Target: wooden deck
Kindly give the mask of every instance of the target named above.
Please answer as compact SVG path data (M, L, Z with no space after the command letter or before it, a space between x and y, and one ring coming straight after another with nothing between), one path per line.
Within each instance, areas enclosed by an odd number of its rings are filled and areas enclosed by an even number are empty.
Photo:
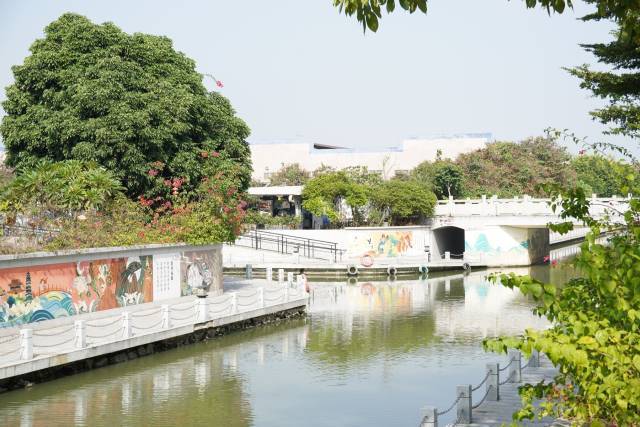
M540 355L540 368L535 368L527 367L522 370L522 382L518 383L507 383L500 386L500 401L485 401L477 408L472 411L472 424L457 424L457 426L481 427L490 426L498 426L509 425L513 422L512 415L516 410L522 406L520 397L518 394L518 387L526 383L534 384L544 380L547 382L552 380L558 371L545 356ZM533 421L522 421L517 423L518 426L540 427L545 426L567 426L571 424L549 418Z

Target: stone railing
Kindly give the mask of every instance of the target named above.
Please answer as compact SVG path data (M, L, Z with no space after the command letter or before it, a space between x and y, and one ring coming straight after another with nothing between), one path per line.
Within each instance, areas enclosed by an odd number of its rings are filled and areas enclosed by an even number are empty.
M186 301L178 301L171 304L157 304L145 307L135 306L110 316L106 313L98 318L89 318L61 323L48 327L38 327L46 325L31 324L24 328L15 330L0 336L0 366L14 364L40 357L67 353L77 350L151 334L158 332L235 316L235 315L268 308L295 301L305 301L308 295L301 283L288 282L234 292L228 292L218 296L205 298L185 297Z
M496 196L490 197L483 196L479 199L452 199L438 201L435 210L435 216L499 216L503 215L550 216L557 216L560 211L554 212L550 205L551 199L533 198L527 195L510 199L500 199ZM631 194L624 198L615 196L608 198L599 198L594 194L590 199L590 213L594 216L601 216L608 213L614 215L623 214L628 208Z

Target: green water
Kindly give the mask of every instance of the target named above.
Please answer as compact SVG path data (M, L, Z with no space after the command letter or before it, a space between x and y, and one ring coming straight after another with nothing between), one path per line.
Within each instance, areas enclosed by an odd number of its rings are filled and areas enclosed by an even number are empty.
M481 340L489 335L518 333L526 327L546 327L546 322L530 314L530 303L517 292L486 283L483 271L466 275L455 275L405 281L312 284L313 296L308 318L236 333L217 339L60 379L0 395L0 426L59 426L76 425L99 426L158 426L181 425L240 426L418 426L420 406L431 405L444 408L452 402L456 384L477 383L482 379L486 362L503 361L503 357L482 352ZM560 268L537 267L532 273L544 280L561 281L568 273ZM517 269L516 273L527 273L530 269Z

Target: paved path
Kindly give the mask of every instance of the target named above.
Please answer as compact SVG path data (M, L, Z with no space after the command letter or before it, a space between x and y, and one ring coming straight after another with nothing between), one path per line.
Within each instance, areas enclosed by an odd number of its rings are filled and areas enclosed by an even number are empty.
M518 394L518 387L526 383L534 384L544 380L547 382L552 380L558 372L558 371L545 356L540 356L540 367L533 368L527 367L522 370L522 382L518 383L507 383L500 386L500 401L485 401L477 408L472 411L472 424L458 424L458 426L492 426L496 426L509 425L513 422L512 415L516 410L522 406L520 397ZM547 418L546 419L534 421L520 421L518 425L535 427L550 426L561 426L570 425L553 419Z

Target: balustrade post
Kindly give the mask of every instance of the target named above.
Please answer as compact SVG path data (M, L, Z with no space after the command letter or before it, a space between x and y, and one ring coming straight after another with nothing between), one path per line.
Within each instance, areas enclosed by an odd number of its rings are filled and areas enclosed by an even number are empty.
M207 321L208 313L208 302L209 302L207 298L198 298L197 303L197 322L202 323Z
M252 265L250 264L246 264L245 269L245 278L248 279L252 279Z
M82 348L86 347L86 326L84 320L77 320L74 322L75 328L75 348Z
M164 329L168 329L171 327L170 320L170 312L169 305L166 305L166 304L161 306L162 324L162 328Z
M284 270L285 269L282 268L278 269L278 283L280 283L280 284L284 282Z
M20 359L25 360L29 360L33 358L33 329L20 329L20 347L21 345Z
M540 351L533 349L535 350L532 350L528 364L528 367L533 367L537 368L540 367L539 352Z
M264 293L264 289L263 287L259 287L257 293L258 291L258 296L259 308L264 308L265 306Z
M287 280L288 286L291 286L293 282L293 272L288 272L287 275Z
M271 267L266 267L266 279L268 282L272 282L273 278L273 268Z
M508 353L511 365L509 367L508 378L510 379L509 382L514 383L519 383L521 380L521 353L516 350L510 350Z
M233 292L231 298L231 314L235 314L238 313L237 294L237 293Z
M457 418L458 422L462 424L467 424L471 423L472 415L472 385L460 385L456 387L456 398L459 399L456 406L456 410Z
M122 335L124 339L127 339L131 337L131 324L130 313L126 311L122 313L123 327L123 333Z
M499 364L495 363L491 363L486 365L487 372L488 376L486 384L486 388L487 394L486 400L491 401L498 401L500 397L499 392Z
M438 427L437 416L437 408L430 406L426 406L422 408L420 413L421 417L421 422L420 427Z
M445 260L450 260L450 253L449 251L445 251L444 256Z

